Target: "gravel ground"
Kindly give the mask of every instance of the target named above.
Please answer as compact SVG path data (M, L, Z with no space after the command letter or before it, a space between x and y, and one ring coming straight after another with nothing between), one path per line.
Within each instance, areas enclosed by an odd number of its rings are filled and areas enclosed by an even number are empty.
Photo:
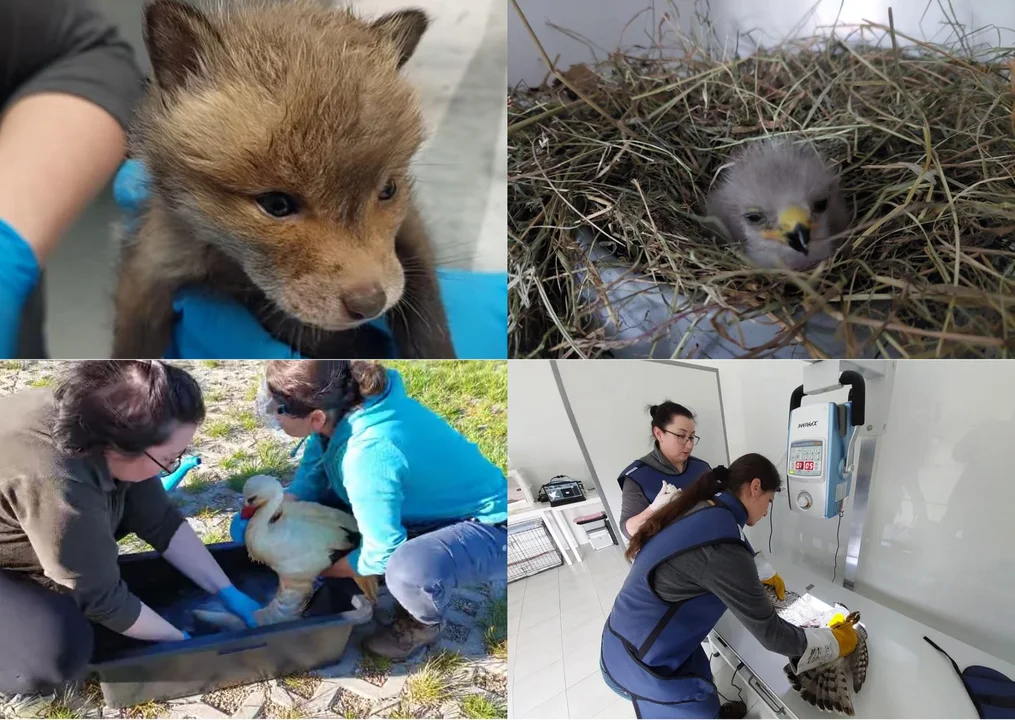
M455 597L441 645L405 663L393 663L361 654L357 643L374 628L374 622L356 629L340 664L313 673L219 691L203 696L116 710L104 706L100 688L92 681L52 698L19 699L15 704L0 697L0 717L266 717L506 717L506 589L502 583L462 589ZM297 442L258 424L253 402L262 372L262 361L182 361L175 363L193 374L203 389L208 414L192 443L191 452L200 456L202 464L190 472L172 496L205 543L228 541L231 516L241 507L240 490L245 479L260 472L290 480L298 462ZM442 415L503 468L506 463L506 362L419 361L390 363L401 371L410 394ZM54 384L67 361L0 361L0 395ZM136 552L151 549L134 535L121 540L121 552ZM378 616L390 615L392 599L384 592Z

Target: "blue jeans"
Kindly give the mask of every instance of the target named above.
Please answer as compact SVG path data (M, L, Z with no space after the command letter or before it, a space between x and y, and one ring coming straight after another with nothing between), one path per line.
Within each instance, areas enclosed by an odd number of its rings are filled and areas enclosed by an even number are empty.
M470 520L456 523L418 535L401 544L389 558L385 573L385 582L392 595L407 612L422 624L433 625L442 620L454 589L460 586L488 582L506 582L507 548L507 531L504 525L489 525Z

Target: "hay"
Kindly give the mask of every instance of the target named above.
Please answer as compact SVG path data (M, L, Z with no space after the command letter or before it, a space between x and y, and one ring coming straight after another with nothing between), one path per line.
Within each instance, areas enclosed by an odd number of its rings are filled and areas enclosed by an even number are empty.
M899 48L901 35L888 26L867 23L788 43L745 58L712 59L698 42L680 37L677 53L658 46L636 56L619 52L596 66L577 66L536 88L515 88L509 96L509 207L510 329L512 357L596 357L616 348L593 317L605 305L607 289L575 240L577 228L590 227L623 264L676 291L685 301L671 310L675 319L706 310L733 309L739 323L763 317L784 327L777 344L801 344L820 356L807 337L807 319L824 314L839 323L846 357L1011 357L1015 352L1015 92L1009 48L976 57L958 27L954 43ZM754 270L718 241L703 218L706 197L724 163L739 144L782 134L811 141L839 170L845 195L857 214L842 249L832 260L806 272ZM661 327L645 329L647 334L668 332ZM891 39L879 50L875 37Z

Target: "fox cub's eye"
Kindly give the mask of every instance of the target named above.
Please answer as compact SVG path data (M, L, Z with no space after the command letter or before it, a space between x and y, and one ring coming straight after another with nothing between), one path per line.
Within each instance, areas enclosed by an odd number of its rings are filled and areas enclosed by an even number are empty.
M397 191L397 185L394 180L389 180L382 189L379 194L379 200L384 201L389 200L394 197Z
M255 200L262 210L273 217L280 218L295 214L299 209L296 199L287 194L279 192L269 192L256 197Z

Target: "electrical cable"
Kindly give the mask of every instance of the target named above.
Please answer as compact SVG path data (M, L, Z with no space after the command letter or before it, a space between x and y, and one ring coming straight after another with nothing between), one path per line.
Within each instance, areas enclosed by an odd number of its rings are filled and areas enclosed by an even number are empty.
M734 682L737 674L745 665L743 661L741 661L735 670L732 676L730 681L732 686L738 691L738 697L740 702L744 702L742 695L743 690Z
M833 575L832 582L835 582L837 571L837 559L840 546L840 542L839 531L841 526L841 522L844 512L844 507L838 514L837 530L836 534L837 540L835 555L833 566Z
M768 544L768 549L770 556L772 553L772 538L774 530L774 510L775 504L774 499L771 505L771 509L769 517L770 523L770 532Z

